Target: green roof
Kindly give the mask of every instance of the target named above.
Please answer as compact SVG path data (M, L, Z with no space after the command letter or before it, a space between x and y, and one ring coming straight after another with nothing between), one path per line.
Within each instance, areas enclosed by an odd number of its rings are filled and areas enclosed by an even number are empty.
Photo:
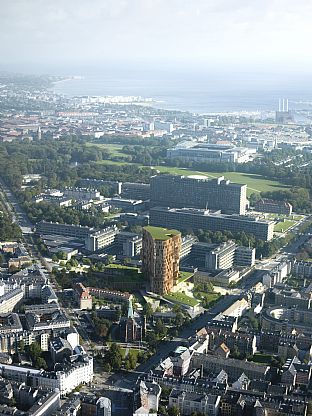
M147 226L143 228L150 233L155 240L167 240L171 238L173 236L179 235L181 233L178 231L173 229L169 229L160 227Z

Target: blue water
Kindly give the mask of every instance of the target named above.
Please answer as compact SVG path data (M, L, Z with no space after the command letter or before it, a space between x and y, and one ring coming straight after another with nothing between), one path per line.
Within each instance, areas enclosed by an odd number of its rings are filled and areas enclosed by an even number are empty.
M227 72L211 74L191 72L193 73L157 71L104 71L98 74L74 74L82 75L84 79L76 79L55 84L54 90L59 93L72 96L83 95L141 96L145 98L151 98L156 102L155 107L187 111L198 113L248 111L269 111L276 110L278 105L278 98L283 97L288 98L290 109L312 109L312 77L288 76L247 73L232 73Z

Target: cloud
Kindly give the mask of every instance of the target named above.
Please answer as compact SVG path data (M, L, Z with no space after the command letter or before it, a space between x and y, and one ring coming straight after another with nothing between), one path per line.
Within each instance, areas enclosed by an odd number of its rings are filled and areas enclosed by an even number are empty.
M310 42L312 35L312 2L307 0L229 0L41 0L0 0L0 53L4 62L39 62L43 60L50 63L87 62L132 61L205 63L234 65L238 62L247 64L251 62L283 65L292 63L312 65L312 56Z

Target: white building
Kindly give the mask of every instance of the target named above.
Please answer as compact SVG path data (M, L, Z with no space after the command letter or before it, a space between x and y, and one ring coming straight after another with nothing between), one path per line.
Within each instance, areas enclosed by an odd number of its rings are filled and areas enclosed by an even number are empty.
M117 227L118 226L112 226L106 228L102 230L97 231L91 234L85 238L85 249L91 252L97 251L110 245L115 241L115 238L119 231Z
M0 313L5 313L12 312L15 306L21 301L23 297L23 293L22 289L18 288L16 288L6 293L0 297Z
M14 380L20 382L30 382L32 387L39 387L52 390L59 389L61 396L63 396L69 393L81 384L86 384L92 382L93 378L93 358L85 355L80 357L80 360L77 360L66 367L64 364L62 371L46 372L42 370L38 370L31 368L27 368L11 365L1 364L0 369L0 375L10 380Z

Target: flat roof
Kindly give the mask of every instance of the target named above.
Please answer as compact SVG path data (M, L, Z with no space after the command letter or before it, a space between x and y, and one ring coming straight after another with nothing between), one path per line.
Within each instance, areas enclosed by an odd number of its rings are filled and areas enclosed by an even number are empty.
M147 226L143 228L151 234L154 239L159 240L167 240L174 236L180 235L180 232L176 230L159 227L149 226Z

